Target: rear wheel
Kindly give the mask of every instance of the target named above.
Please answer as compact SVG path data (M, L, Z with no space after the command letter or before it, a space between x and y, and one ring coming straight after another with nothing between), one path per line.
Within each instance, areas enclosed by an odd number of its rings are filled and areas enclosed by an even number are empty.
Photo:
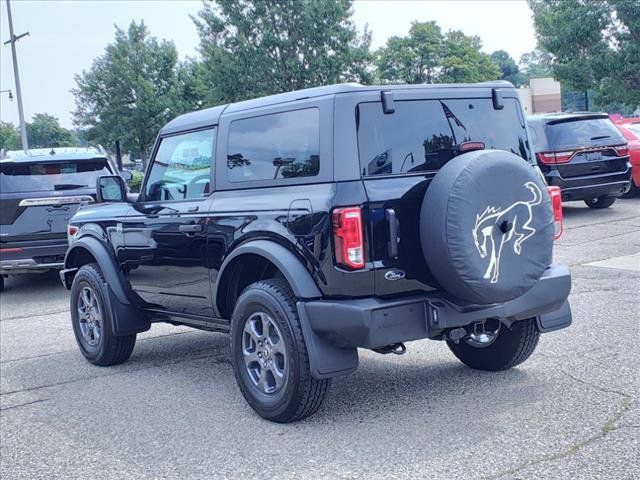
M286 423L302 419L316 412L321 405L327 393L330 381L314 379L311 374L308 354L304 340L293 294L285 281L273 279L254 283L246 288L237 301L231 321L231 359L237 383L247 402L261 417L275 422Z
M526 361L537 346L540 334L537 328L536 319L532 318L514 323L508 328L496 320L493 326L489 326L489 321L486 322L486 328L476 330L459 342L447 341L448 346L457 358L468 366L474 369L489 371L506 370Z
M72 287L70 304L72 324L77 343L84 357L91 363L101 366L109 366L122 363L129 358L135 345L136 335L117 336L113 335L112 325L113 319L106 303L105 280L100 269L97 264L88 264L81 267L75 276Z
M636 186L633 180L630 182L629 189L625 192L619 197L625 199L634 198L640 194L640 187Z
M585 200L586 205L594 209L602 209L610 207L616 201L617 197L613 196L602 196L600 197L596 197L591 199Z

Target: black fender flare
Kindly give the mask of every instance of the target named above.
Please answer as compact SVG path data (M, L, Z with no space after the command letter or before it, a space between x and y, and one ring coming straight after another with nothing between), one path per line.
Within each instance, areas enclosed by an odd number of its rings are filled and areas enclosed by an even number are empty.
M239 246L228 255L223 262L218 272L216 285L214 293L213 303L217 308L220 289L226 270L233 260L244 254L254 254L262 257L274 264L283 275L289 284L297 298L302 299L321 298L322 294L309 272L301 260L296 255L286 248L270 240L253 240Z
M73 241L65 257L64 268L60 273L61 279L68 289L71 285L71 279L80 266L74 264L72 260L80 249L84 249L91 254L100 268L105 279L105 291L108 298L108 306L113 320L112 325L114 335L127 335L147 331L150 327L149 316L140 309L135 299L135 295L128 286L125 279L116 266L115 259L103 242L92 236L86 235Z

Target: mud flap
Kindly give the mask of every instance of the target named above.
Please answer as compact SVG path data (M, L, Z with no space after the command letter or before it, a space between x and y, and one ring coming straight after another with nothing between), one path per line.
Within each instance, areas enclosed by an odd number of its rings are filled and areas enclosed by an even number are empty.
M302 328L303 335L309 356L310 367L312 376L317 379L325 379L349 374L356 370L358 366L358 353L356 348L342 348L338 347L316 334L311 327L303 302L297 302L297 308Z
M559 309L536 317L538 330L542 333L546 333L565 328L571 325L572 321L572 314L569 302L566 300Z
M104 290L107 294L108 298L108 306L111 319L112 330L113 336L118 336L129 335L143 332L149 330L151 324L147 315L138 309L120 302L115 294L107 283L103 284Z

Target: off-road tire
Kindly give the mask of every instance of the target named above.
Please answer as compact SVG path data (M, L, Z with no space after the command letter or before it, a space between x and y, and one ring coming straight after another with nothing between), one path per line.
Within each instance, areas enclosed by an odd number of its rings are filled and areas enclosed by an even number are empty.
M106 281L97 263L83 265L76 274L72 286L70 304L72 325L77 343L82 354L90 363L100 366L110 366L119 364L124 362L130 357L136 342L136 334L120 336L114 336L112 326L113 320L111 311L106 303L107 295L105 288ZM79 299L83 286L88 286L94 291L102 313L101 335L97 345L93 346L88 344L81 333L78 308Z
M230 348L232 364L236 380L242 394L251 407L262 417L268 420L280 423L288 423L303 419L315 413L320 407L327 394L330 380L318 380L311 375L309 358L296 307L296 299L287 282L281 279L271 279L254 283L246 288L237 300L231 322ZM263 393L251 380L244 361L242 339L246 321L258 312L265 312L275 321L284 339L288 361L284 376L284 383L280 390L272 394Z
M540 334L536 324L536 318L514 322L510 328L502 325L498 335L494 342L487 346L482 348L475 347L462 340L457 344L451 341L447 341L448 346L455 356L466 365L474 369L488 371L499 371L509 369L526 361L534 351L538 343Z
M616 196L603 196L587 200L584 201L587 206L593 209L602 209L607 208L614 204L617 198Z

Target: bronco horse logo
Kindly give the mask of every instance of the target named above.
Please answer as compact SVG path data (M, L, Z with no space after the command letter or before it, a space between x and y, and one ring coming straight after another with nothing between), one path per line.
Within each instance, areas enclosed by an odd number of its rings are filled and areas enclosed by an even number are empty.
M542 199L542 194L539 187L533 182L526 182L523 186L529 189L534 196L530 201L520 201L516 202L504 210L499 207L488 206L483 213L476 216L476 222L472 232L474 241L481 258L490 257L489 264L483 278L490 279L490 283L497 283L500 272L500 262L503 246L514 238L513 247L515 254L521 255L522 243L536 233L536 229L529 226L532 219L532 207L541 203Z

